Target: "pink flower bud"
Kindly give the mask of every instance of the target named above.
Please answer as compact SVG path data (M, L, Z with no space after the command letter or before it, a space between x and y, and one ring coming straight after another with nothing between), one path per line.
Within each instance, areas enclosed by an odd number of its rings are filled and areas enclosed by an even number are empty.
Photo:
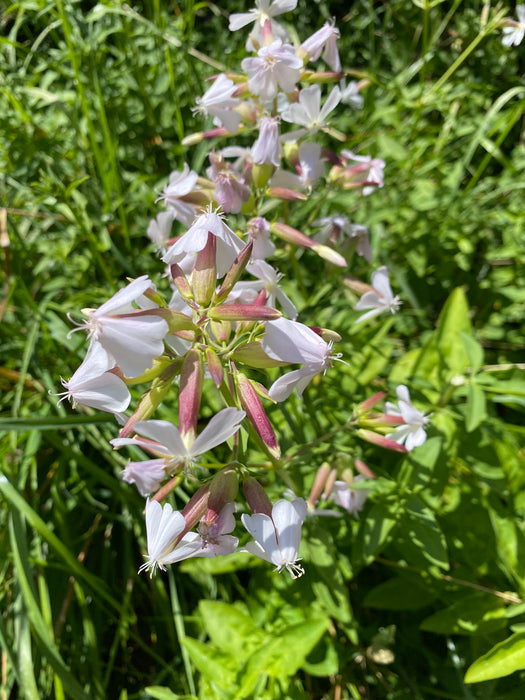
M184 300L189 302L193 302L193 292L189 283L183 271L178 264L172 263L170 266L170 275L179 293Z
M331 466L326 462L321 465L317 473L307 502L310 508L314 508L323 490L325 483L331 472Z
M205 352L205 356L208 369L212 379L217 387L220 387L223 381L224 377L224 370L220 359L213 349L207 348Z
M205 518L206 522L216 520L222 509L226 504L235 501L238 491L238 476L235 468L231 466L227 466L216 474L213 478L210 484L210 494L208 502L208 508Z
M358 459L353 461L358 472L368 478L375 478L376 476L375 474L365 463Z
M211 300L215 291L217 275L216 263L217 241L216 236L209 232L207 242L203 249L198 252L194 268L191 277L191 282L194 294L195 300L200 306L207 306Z
M216 340L220 343L225 343L229 340L232 330L232 326L229 321L211 320L210 323L210 329L211 333Z
M268 195L277 199L293 201L307 201L308 197L306 194L290 189L282 187L269 187L267 191Z
M281 451L274 431L262 405L261 401L250 380L244 374L236 372L234 377L237 388L237 392L240 399L241 405L269 453L274 459L280 459Z
M179 541L182 536L196 525L207 511L210 492L210 484L206 484L198 489L196 493L191 498L181 512L186 522L186 527L179 537Z
M192 443L195 440L199 410L201 401L204 376L203 360L201 352L195 348L191 348L185 356L180 378L179 405L179 430L183 440L187 435Z
M401 453L407 453L408 451L404 446L384 436L369 430L363 429L358 429L355 434L359 437L373 444L375 444L389 450Z
M256 304L254 305L233 304L229 305L223 304L209 309L208 316L213 320L235 321L266 320L275 320L282 316L281 312L273 308Z
M253 513L262 513L271 517L272 515L272 505L266 493L263 488L255 478L249 476L244 479L243 486L244 495L249 506Z
M341 255L327 246L321 245L296 229L286 224L280 222L276 222L272 224L271 228L274 233L285 241L313 250L321 257L338 266L345 267L347 262Z
M361 415L365 413L375 406L378 403L382 401L387 394L387 391L381 391L368 398L357 407L355 413Z

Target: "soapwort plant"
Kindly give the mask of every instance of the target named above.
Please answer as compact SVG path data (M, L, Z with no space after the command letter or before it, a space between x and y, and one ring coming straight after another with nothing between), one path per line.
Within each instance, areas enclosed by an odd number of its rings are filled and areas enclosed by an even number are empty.
M296 7L295 0L259 1L253 11L230 16L230 30L250 29L239 72L211 76L211 85L195 102L195 118L213 119L213 128L193 133L184 140L185 146L213 141L204 175L186 165L172 174L157 200L165 206L146 231L157 247L171 288L167 296L146 275L131 281L98 309L82 309L86 320L73 330L86 331L90 344L83 364L63 386L72 403L113 413L121 427L111 446L119 450L135 446L154 458L129 462L120 475L144 497L148 553L140 571L154 572L188 557L213 557L239 551L254 554L295 578L304 574L299 554L302 524L321 496L342 510L325 513L358 514L370 490L352 488L362 480L372 483L374 472L357 460L361 474L355 478L333 466L322 465L309 501L299 496L272 504L264 489L265 469L290 470L290 459L283 460L278 436L265 405L286 401L295 389L300 398L313 380L322 382L324 373L345 372L344 346L340 353L338 330L319 327L315 318L301 318L294 301L280 286L282 276L273 259L283 245L300 265L300 252L321 257L328 266L348 274L354 252L368 262L372 255L366 227L351 224L346 211L333 210L317 221L306 220L302 231L290 225L290 211L323 199L328 188L366 197L384 185L383 160L343 148L347 137L330 126L340 101L359 109L364 83L346 82L349 73L342 68L337 46L339 31L331 21L296 46L275 17ZM359 407L339 428L398 453L413 449L424 442L427 418L411 404L407 387L398 387L399 407L386 403L385 414L370 414L375 401ZM395 313L402 302L393 294L386 265L372 272L372 285L357 284L362 295L354 309L367 312L354 318L359 324L387 311ZM251 515L244 511L239 519L253 540L239 542L234 515L240 483ZM199 432L202 397L218 393L223 405ZM197 489L182 510L175 510L170 501L179 485ZM153 416L167 396L178 408L178 420L161 420ZM128 386L150 384L132 413L127 413L131 398ZM253 466L250 455L251 444L266 454L266 464ZM268 373L266 383L254 380L253 371ZM268 375L292 366L271 383ZM206 454L222 446L212 460Z

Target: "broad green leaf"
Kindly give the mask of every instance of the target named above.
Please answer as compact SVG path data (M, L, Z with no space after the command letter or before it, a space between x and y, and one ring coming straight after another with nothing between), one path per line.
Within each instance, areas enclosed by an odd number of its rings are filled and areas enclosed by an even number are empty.
M450 634L473 635L488 635L507 626L505 605L502 600L494 596L482 593L478 593L461 599L445 609L441 610L426 618L421 624L421 629L427 631L446 635Z
M229 654L236 657L241 665L254 649L261 644L265 636L264 632L256 627L252 618L240 610L236 606L221 602L204 600L199 603L199 607L205 628L213 644L220 649L228 649Z
M453 374L462 374L469 365L469 358L461 341L461 333L471 335L471 327L467 299L463 289L458 287L451 294L447 300L439 317L437 333L437 346L441 355Z
M484 352L482 347L474 337L464 332L460 332L460 337L469 360L471 373L475 374L482 368Z
M486 407L486 401L484 392L479 385L472 380L468 385L466 410L465 427L467 432L472 432L487 418Z
M236 659L228 653L219 650L214 646L189 637L184 637L181 642L188 652L193 663L199 671L211 681L228 690L234 686L236 675Z
M374 558L387 544L391 533L398 520L391 512L387 504L383 503L376 503L369 512L367 518L362 523L359 533L359 540L361 544L361 554L366 564L370 563Z
M339 669L339 659L336 647L334 641L329 635L325 634L313 650L303 662L302 667L308 674L313 676L324 677L336 674Z
M486 681L507 676L519 670L525 669L525 632L520 632L512 635L507 639L497 644L485 654L477 659L469 668L466 673L465 678L465 683L473 683Z
M423 583L419 585L405 577L396 577L378 585L367 594L364 600L364 605L371 608L390 610L409 610L421 608L428 604L436 598L436 594L428 587L424 587Z

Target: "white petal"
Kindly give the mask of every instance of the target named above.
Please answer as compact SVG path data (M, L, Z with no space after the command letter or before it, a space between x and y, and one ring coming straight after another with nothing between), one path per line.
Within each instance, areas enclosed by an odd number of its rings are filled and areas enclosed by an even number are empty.
M386 300L390 302L394 297L389 281L388 270L386 266L382 266L372 273L372 287Z
M308 327L303 324L283 318L267 322L266 331L263 337L262 346L265 352L273 359L293 363L307 363L311 364L325 362L328 350L328 345L324 340Z
M135 299L143 294L152 284L147 275L145 275L136 279L120 290L94 312L93 315L97 318L108 315L112 315L120 313L125 313L132 309L131 304Z
M222 410L214 416L212 418L202 432L196 439L189 449L188 454L195 458L222 443L234 434L240 428L240 423L246 415L244 411L229 407Z
M134 428L137 433L158 443L166 448L166 454L183 459L187 456L187 449L182 440L178 427L169 421L159 420L149 420L147 421L139 421L135 424ZM111 443L115 445L115 440Z
M280 554L274 524L271 518L267 515L260 513L252 515L242 514L241 519L244 526L254 539L264 553L264 555L248 548L253 546L252 542L247 544L246 548L253 553L277 565L280 563Z
M277 501L273 507L272 512L272 519L275 525L279 546L283 560L290 563L296 562L301 538L301 528L307 513L307 505L304 499L299 498L291 502L284 499Z

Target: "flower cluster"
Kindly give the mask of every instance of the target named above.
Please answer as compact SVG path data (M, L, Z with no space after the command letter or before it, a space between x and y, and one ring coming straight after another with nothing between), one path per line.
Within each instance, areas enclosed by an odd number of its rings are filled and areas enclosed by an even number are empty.
M357 478L322 467L309 499L279 500L273 505L244 462L249 438L267 455L269 466L280 466L281 450L265 404L285 401L295 390L300 398L313 378L325 374L340 357L332 348L341 339L337 332L299 322L297 308L280 286L282 275L270 262L280 240L320 256L329 265L345 269L355 252L369 262L372 256L367 230L336 211L312 223L312 230L300 231L266 212L314 197L326 187L369 195L383 184L384 160L326 146L327 138L345 139L330 126L331 115L341 102L360 109L365 83L346 82L337 49L338 29L330 21L297 47L275 18L295 8L296 0L257 0L255 10L230 15L230 30L251 26L241 73L216 75L211 86L196 102L195 112L213 119L213 128L185 138L186 145L218 137L230 139L228 147L210 151L205 178L185 166L173 174L158 198L166 207L148 227L148 235L158 248L170 282L170 295L161 294L147 275L131 281L98 309L83 309L86 319L76 330L86 330L90 343L84 362L65 385L64 396L76 404L114 413L122 427L111 443L115 449L138 447L152 458L129 462L120 475L146 499L147 562L140 568L152 572L187 557L210 557L244 550L297 577L304 573L298 555L302 522L321 496L354 515L363 507L369 488L353 488L362 480L375 476L362 462ZM354 417L358 435L406 452L424 441L426 417L412 406L406 387L398 387L399 407L386 403L385 414L369 414L370 402ZM356 322L368 320L387 310L395 314L401 302L392 292L386 266L373 271L371 286L355 280L352 287L362 295L355 308L365 312ZM180 512L167 503L161 504L183 480L204 482ZM239 482L252 515L242 513L240 520L253 539L241 545L233 533ZM178 423L152 417L169 392L178 395ZM252 378L252 371L293 366L266 388ZM130 385L151 384L129 416ZM206 402L207 420L204 429L199 426L203 396L214 398ZM315 73L307 64L321 59L330 69ZM175 221L184 229L173 236ZM211 462L207 452L219 450ZM231 144L238 134L242 145ZM219 396L224 406L217 411Z

